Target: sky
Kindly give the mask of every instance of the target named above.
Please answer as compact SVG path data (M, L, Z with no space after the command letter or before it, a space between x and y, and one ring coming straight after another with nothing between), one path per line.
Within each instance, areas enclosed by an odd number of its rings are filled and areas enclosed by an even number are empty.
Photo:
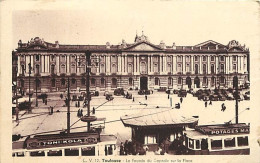
M169 46L175 42L177 46L190 45L195 45L208 40L213 40L226 45L233 39L237 40L242 44L246 44L247 47L254 48L258 40L258 29L259 27L257 19L258 15L258 4L254 2L214 2L166 1L97 1L93 2L87 1L78 1L78 3L66 3L63 1L60 6L58 1L50 1L47 3L43 2L33 4L30 8L21 7L13 11L12 19L13 39L12 45L13 49L17 48L17 43L20 39L24 42L28 41L32 38L37 37L44 38L45 41L53 43L58 40L60 44L86 44L99 45L108 42L114 45L120 43L123 39L128 43L133 43L136 34L141 35L142 31L149 38L150 42L158 45L162 39Z

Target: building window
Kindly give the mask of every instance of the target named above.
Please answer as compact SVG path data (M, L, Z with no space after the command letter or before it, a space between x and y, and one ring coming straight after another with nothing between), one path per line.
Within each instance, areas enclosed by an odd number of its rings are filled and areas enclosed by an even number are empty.
M186 62L190 62L190 56L186 56Z
M203 84L206 85L207 85L207 77L203 77Z
M167 64L167 72L172 72L172 66L169 62L169 64Z
M129 62L133 62L133 56L127 56L127 61Z
M224 139L224 146L227 147L235 147L235 138L228 138Z
M82 156L95 156L95 146L91 147L87 147L81 148L82 154Z
M97 73L97 68L93 63L91 66L91 73L95 73L93 74Z
M203 61L206 61L206 56L203 56Z
M186 64L186 72L190 72L190 64Z
M157 143L156 139L156 135L145 135L144 140L145 138L144 144L156 144Z
M51 74L54 74L55 72L55 65L51 65Z
M85 68L87 67L83 64L84 65L81 65L79 69L80 71L80 73L85 73L86 72Z
M145 62L141 62L141 74L146 74L147 73L146 68L146 63Z
M224 70L224 64L221 64L221 71L223 74Z
M154 64L154 72L157 72L155 73L159 72L158 69L158 64Z
M243 136L245 137L237 137L238 146L248 146L248 136Z
M112 70L111 71L112 73L116 73L117 71L117 65L115 64L112 65Z
M81 85L85 85L86 82L84 81L86 81L85 78L82 78L81 81Z
M236 64L233 64L233 71L236 72L237 68Z
M203 64L203 74L206 74L207 72L207 68L206 64Z
M170 76L168 79L168 86L172 86L173 82L172 83L172 78Z
M53 55L51 55L51 61L55 61L55 56Z
M23 56L20 56L20 60L23 61L25 61L25 56L21 55Z
M71 62L76 62L76 56L71 56Z
M233 61L236 62L237 61L237 57L235 56L233 56Z
M214 74L214 71L215 67L213 63L211 66L211 74Z
M65 56L61 56L61 61L64 62L66 61L66 57Z
M66 72L65 69L65 65L63 63L61 66L60 72L61 70L61 73L65 73Z
M117 62L117 60L116 56L112 56L111 58L111 62Z
M182 57L181 56L177 56L177 61L180 62L182 61Z
M112 79L112 83L111 87L114 88L118 87L117 86L117 79L113 78Z
M198 56L195 56L195 61L198 61Z
M159 57L157 56L153 56L153 62L158 62L159 61Z
M221 76L220 79L220 83L223 83L221 84L225 83L225 77Z
M182 65L180 64L178 64L177 71L177 72L181 73L179 72L182 72Z
M182 84L182 78L180 76L178 79L178 84Z
M93 77L91 80L91 86L95 86L96 85L96 81Z
M101 56L100 58L100 62L105 62L105 56Z
M222 61L224 61L224 56L221 56L220 59Z
M189 148L194 149L194 140L189 138Z
M77 148L72 148L68 149L65 149L65 156L79 156L79 149Z
M133 65L132 64L128 64L128 73L132 73L133 71Z
M195 64L195 74L198 74L198 64Z
M71 73L76 73L76 67L73 63L73 65L71 65Z
M130 86L133 85L133 79L131 78L129 78L129 84Z
M72 81L72 85L75 85L76 83L76 79L73 78Z
M62 150L50 150L47 152L47 156L62 156Z
M167 56L167 62L171 62L171 56Z
M40 60L40 56L38 55L36 55L36 61L39 61Z
M158 77L156 77L155 80L155 85L160 85L160 82Z
M56 81L57 80L53 79L51 81L52 85L51 83L52 87L54 87L56 86Z
M212 140L211 138L211 148L214 149L222 149L222 140Z
M215 83L215 78L213 76L211 79L211 85L214 85Z
M101 87L104 87L105 85L105 79L103 78L101 78Z
M213 56L211 56L211 61L214 61L215 60Z
M65 79L63 77L61 80L61 85L64 86L65 86Z
M105 68L104 64L101 64L100 67L100 71L101 73L105 73Z
M39 71L40 68L38 64L37 64L35 68L35 73L38 74L40 73L40 69Z

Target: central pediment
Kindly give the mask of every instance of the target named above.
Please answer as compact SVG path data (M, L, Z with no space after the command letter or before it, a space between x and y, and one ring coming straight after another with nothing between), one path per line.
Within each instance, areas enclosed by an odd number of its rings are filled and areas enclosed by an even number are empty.
M162 50L161 48L155 45L145 42L140 42L142 43L138 43L128 47L123 50L138 51L155 51Z

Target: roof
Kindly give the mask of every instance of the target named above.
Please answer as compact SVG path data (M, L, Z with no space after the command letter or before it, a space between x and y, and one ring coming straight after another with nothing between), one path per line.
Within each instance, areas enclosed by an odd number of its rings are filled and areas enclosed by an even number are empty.
M174 109L168 109L170 108L166 109L160 109L156 110L144 109L138 114L128 115L121 117L121 120L125 126L134 127L154 127L158 126L163 127L173 126L177 126L192 125L197 123L198 122L198 118L180 116L178 110Z

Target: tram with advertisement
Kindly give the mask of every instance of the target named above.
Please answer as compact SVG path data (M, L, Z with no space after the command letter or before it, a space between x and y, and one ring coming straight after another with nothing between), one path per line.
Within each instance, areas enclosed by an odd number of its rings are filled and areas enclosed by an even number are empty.
M244 123L232 124L226 123L228 124L210 125L205 125L197 126L193 129L187 129L184 132L184 145L188 150L188 154L199 155L242 155L249 155L250 153L249 140L250 126Z
M117 151L116 144L117 140L116 136L112 135L103 135L96 132L90 133L92 132L77 132L68 134L64 133L56 134L40 135L36 135L32 137L24 137L23 139L13 142L12 146L13 150L12 157L34 157L69 156L112 156L117 155Z

